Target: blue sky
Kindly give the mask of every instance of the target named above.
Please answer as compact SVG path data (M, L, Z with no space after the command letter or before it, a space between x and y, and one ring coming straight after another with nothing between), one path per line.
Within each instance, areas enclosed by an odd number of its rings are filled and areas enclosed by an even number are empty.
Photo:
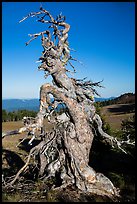
M77 51L71 53L72 56L80 61L84 64L74 63L77 72L73 77L78 78L82 78L86 77L95 82L104 79L102 85L106 87L97 89L101 97L119 96L124 93L131 92L135 92L135 2L43 2L42 5L47 10L55 17L61 12L66 16L66 20L71 26L68 40L71 48ZM44 79L44 75L43 71L38 71L37 67L40 64L36 62L41 55L42 49L40 38L31 42L28 47L24 44L30 39L28 34L36 33L47 29L47 25L36 22L36 18L30 18L20 23L19 22L22 18L26 16L31 12L39 10L40 4L39 2L2 2L2 98L39 98L39 90L41 85L51 81L51 78Z

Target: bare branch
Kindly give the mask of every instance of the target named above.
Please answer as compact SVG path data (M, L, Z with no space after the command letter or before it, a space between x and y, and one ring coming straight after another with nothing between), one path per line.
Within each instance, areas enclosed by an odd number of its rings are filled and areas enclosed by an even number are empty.
M123 143L124 144L133 145L135 145L135 142L132 142L132 144L129 140L125 141L120 141L115 137L113 137L109 135L102 130L102 122L100 117L97 113L96 115L95 113L94 120L97 124L98 126L98 130L101 136L114 148L116 148L116 147L120 149L120 150L126 154L128 153L122 148Z
M25 20L30 17L34 17L38 15L43 14L43 12L41 11L39 12L32 12L25 17L21 20L18 22L20 23L24 21Z

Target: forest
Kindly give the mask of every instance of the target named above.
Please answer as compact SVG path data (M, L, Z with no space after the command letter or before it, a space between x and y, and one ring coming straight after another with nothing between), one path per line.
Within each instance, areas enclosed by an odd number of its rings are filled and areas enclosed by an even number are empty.
M27 116L32 117L36 117L37 112L36 111L24 110L10 111L6 111L4 108L2 111L2 122L14 121L18 121L23 119L23 117L27 115Z

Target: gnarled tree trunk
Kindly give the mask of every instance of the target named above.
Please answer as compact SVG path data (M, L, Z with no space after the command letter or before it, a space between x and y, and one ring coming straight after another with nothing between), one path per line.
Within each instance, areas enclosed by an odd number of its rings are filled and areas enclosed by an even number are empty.
M95 122L101 136L111 144L111 145L120 147L120 144L117 140L103 132L101 120L94 107L94 95L97 91L93 87L100 86L100 82L95 83L88 81L75 79L68 76L66 67L68 63L74 68L70 61L74 60L70 54L70 50L68 42L68 33L70 28L69 24L65 23L65 17L60 15L55 20L48 11L42 8L41 7L39 12L31 13L20 22L31 16L32 17L39 17L38 21L42 23L49 23L51 28L53 29L53 33L52 37L49 30L30 35L33 38L25 45L28 45L31 41L39 36L41 36L42 45L44 49L42 55L39 59L41 63L39 69L45 71L45 77L52 76L53 80L52 84L47 83L41 86L40 93L40 109L36 117L32 122L30 118L25 117L24 122L25 126L13 133L21 133L22 131L26 131L33 135L29 144L31 144L37 135L37 136L41 137L41 142L36 146L31 149L27 162L17 174L14 179L10 184L13 184L18 178L21 173L26 169L29 164L31 155L39 155L40 161L39 165L40 165L39 177L43 177L45 180L50 177L55 176L57 172L60 176L63 186L70 184L74 185L82 191L95 193L101 195L114 196L118 196L118 189L116 189L111 181L101 173L97 173L89 164L89 155L94 137L95 136L93 130ZM48 132L43 127L43 121L46 116L50 122L55 124L53 131ZM66 106L64 114L57 115L56 109L61 102ZM50 20L44 20L47 16ZM3 135L3 139L8 133ZM59 29L63 26L63 30ZM51 94L53 99L51 102Z

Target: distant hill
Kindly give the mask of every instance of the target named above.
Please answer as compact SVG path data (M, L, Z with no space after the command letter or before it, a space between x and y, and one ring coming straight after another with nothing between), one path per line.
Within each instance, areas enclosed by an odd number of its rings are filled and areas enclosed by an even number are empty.
M7 111L14 111L23 109L30 110L38 111L39 107L39 99L3 99L2 102L2 109L5 109Z
M99 98L95 97L95 102L101 101L99 102L104 101L106 101L111 100L117 98L115 97L103 98Z
M101 106L105 106L115 104L135 104L135 94L131 93L126 93L124 94L123 94L119 96L112 99L101 101L99 101L99 103ZM97 100L96 102L98 102Z
M135 113L135 94L131 93L125 93L116 98L109 101L104 101L100 102L101 110L101 114L104 116L107 123L110 124L111 128L114 130L119 129L120 131L121 127L121 124L123 120L128 120L126 119L132 118Z
M2 102L2 109L5 109L7 111L14 111L23 109L30 110L38 111L39 109L39 99L3 99ZM95 96L95 101L104 101L109 100L115 97L105 98L96 98Z
M118 104L124 104L131 103L135 103L135 94L131 93L126 93L124 94L123 94L118 97L114 99L113 100Z
M20 110L29 110L38 111L39 109L39 104L40 106L39 99L3 99L2 102L2 109L4 109L9 112ZM64 107L64 104L59 104L57 109L59 110L59 109ZM53 100L51 97L51 101Z
M38 111L39 109L39 99L35 98L36 99L3 99L2 102L2 109L5 109L7 111L14 111L23 109L30 110ZM129 93L128 94L124 94L116 98L117 97L101 98L95 97L95 102L103 102L101 103L108 101L106 102L110 101L114 101L114 103L133 103L131 102L135 101L135 94Z

